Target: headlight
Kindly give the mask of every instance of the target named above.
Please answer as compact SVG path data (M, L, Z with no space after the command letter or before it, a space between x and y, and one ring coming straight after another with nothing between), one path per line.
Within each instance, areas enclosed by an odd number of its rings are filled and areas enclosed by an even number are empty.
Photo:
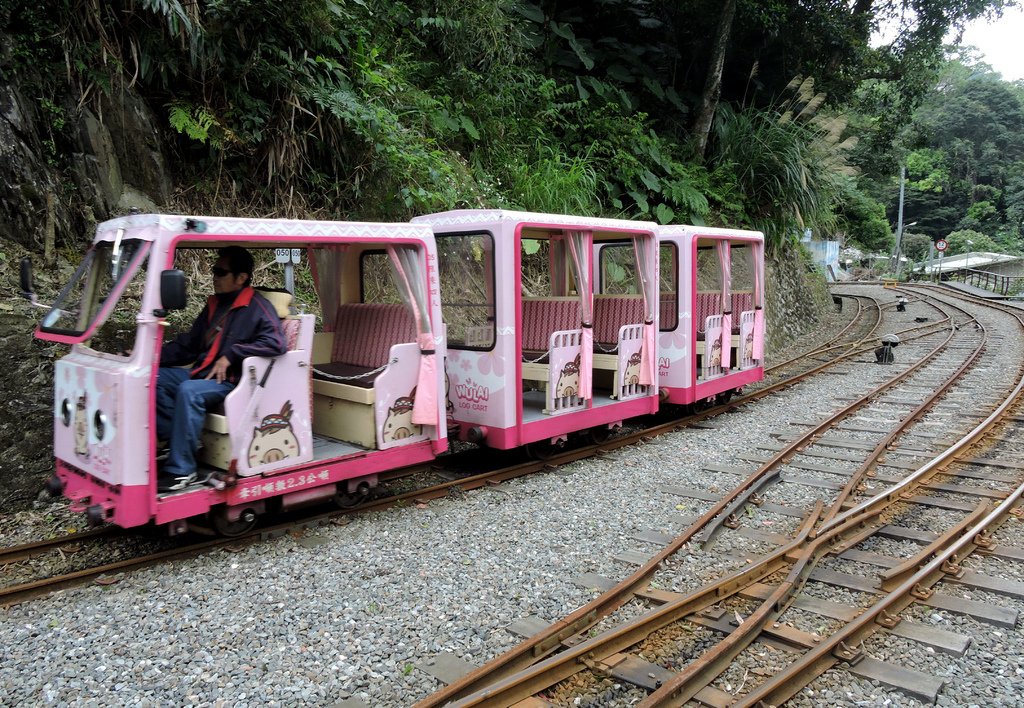
M93 422L94 432L97 440L102 441L104 437L107 421L106 415L100 411L95 412Z
M66 397L61 404L60 412L62 421L65 426L69 426L71 421L72 414L72 410L70 402Z

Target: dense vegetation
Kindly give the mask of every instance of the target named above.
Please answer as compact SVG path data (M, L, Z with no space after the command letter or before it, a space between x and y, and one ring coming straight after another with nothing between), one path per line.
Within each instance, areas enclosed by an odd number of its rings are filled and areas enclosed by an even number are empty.
M67 169L74 113L104 93L134 89L162 116L164 139L175 158L177 207L203 211L393 220L447 208L497 206L763 228L777 249L808 228L828 237L843 234L867 249L890 249L898 165L908 170L907 220L917 233L933 238L969 228L1008 249L1019 247L1024 216L1024 115L1020 87L943 59L942 39L950 29L1005 6L1003 0L807 2L616 0L436 0L142 0L21 2L0 0L0 18L8 38L0 65L5 81L17 79L49 119L48 149L53 163ZM882 48L869 47L871 32L881 21L902 28L896 41Z

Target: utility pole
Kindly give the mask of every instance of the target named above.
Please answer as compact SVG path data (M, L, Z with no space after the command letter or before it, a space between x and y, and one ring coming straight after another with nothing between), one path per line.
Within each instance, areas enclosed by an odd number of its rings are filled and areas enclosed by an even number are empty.
M898 279L900 275L902 255L901 250L901 244L903 233L904 190L905 184L905 166L901 166L900 170L900 185L898 215L898 221L896 237L895 256L896 260L895 271L896 278Z

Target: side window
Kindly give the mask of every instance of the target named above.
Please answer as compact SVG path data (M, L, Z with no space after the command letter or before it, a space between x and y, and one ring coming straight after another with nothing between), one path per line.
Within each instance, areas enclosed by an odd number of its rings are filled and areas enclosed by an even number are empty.
M678 248L676 244L671 242L665 242L660 245L659 261L660 267L659 279L660 303L659 319L661 331L674 331L678 325L678 310L679 296L678 273Z
M552 244L549 239L535 239L523 237L521 241L521 251L520 255L522 296L527 297L541 297L555 295L564 295L564 292L558 292L554 282L555 278L551 271L550 256Z
M624 294L636 294L640 292L636 280L636 260L633 246L630 242L621 244L609 244L600 249L600 273L601 293L617 295Z
M389 256L383 251L366 251L361 255L360 266L361 301L367 303L400 303L401 299L399 295L392 276Z
M487 350L493 348L495 341L494 249L493 238L489 233L437 235L436 239L438 254L441 303L444 320L447 326L448 346L454 348Z
M733 241L731 248L731 267L732 293L753 293L754 285L754 268L753 249L749 244Z
M721 266L716 248L712 245L699 245L697 251L697 292L720 292L722 287Z

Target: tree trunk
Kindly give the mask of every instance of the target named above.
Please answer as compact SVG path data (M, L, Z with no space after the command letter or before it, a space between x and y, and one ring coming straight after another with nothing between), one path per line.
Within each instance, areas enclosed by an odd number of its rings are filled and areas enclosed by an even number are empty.
M706 80L698 114L694 121L692 129L696 154L699 158L704 156L712 122L720 96L722 76L725 56L736 8L736 0L725 0L715 37Z

